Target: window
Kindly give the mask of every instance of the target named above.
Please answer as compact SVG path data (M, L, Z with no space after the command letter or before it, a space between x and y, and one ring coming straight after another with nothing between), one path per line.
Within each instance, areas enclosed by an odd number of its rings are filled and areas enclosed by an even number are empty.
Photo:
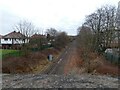
M3 39L6 41L8 41L8 38Z

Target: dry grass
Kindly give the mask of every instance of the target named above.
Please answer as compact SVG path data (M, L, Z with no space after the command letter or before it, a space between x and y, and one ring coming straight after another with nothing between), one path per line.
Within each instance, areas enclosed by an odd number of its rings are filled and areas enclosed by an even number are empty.
M99 74L103 74L116 75L120 75L120 72L118 72L119 70L118 66L113 64L106 60L105 59L104 57L97 54L98 53L94 53L92 52L88 53L89 60L84 60L82 56L82 50L77 51L79 52L79 57L80 55L79 59L82 60L83 60L83 64L82 65L78 63L78 66L81 68L85 68L85 72L97 74L98 73Z
M77 54L77 49L75 48L74 47L72 51L71 49L71 51L68 56L68 58L67 56L68 61L65 66L64 69L64 74L66 75L70 73L73 74L78 74L80 71L80 69L79 69L81 66L83 62L81 58L80 60L78 53Z
M100 74L105 74L114 75L118 75L116 76L120 75L120 71L119 73L120 69L119 67L118 69L118 65L113 64L106 60L104 59L106 58L101 57L101 62L102 62L101 66L96 69L96 72Z
M59 51L53 48L49 48L51 49L47 49L41 52L42 53L46 55L53 54L53 55L57 55L59 52Z
M54 49L48 49L46 50L45 50L41 52L33 52L29 53L27 57L10 57L3 60L2 61L2 72L5 73L27 73L40 72L45 66L49 64L49 61L47 59L47 55L51 54L55 55L58 54L58 51Z

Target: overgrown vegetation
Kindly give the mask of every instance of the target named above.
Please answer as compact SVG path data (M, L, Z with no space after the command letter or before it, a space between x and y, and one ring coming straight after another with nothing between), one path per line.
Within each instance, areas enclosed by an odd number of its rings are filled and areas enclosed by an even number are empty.
M55 56L59 54L59 53L60 52L55 49L47 49L45 50L41 51L43 52L38 51L34 52L30 52L27 56L28 57L21 56L23 57L11 57L3 59L2 64L2 72L5 73L40 73L44 68L45 70L45 67L49 64L51 63L47 60L47 56L48 56L50 52L54 57L55 59Z
M90 29L89 32L91 29L92 38L91 36L92 43L91 41L92 47L92 49L97 52L99 52L99 53L104 51L106 48L110 47L111 44L113 40L118 39L118 30L117 32L118 28L117 23L116 17L117 19L117 13L116 15L117 11L116 8L113 6L107 6L109 5L102 7L97 10L93 13L89 15L86 17L86 21L83 25L83 27L88 27ZM77 30L81 30L81 28L80 28Z
M51 63L47 60L47 56L51 54L53 55L55 61L56 58L55 58L67 44L68 42L69 44L69 39L68 35L64 32L57 32L59 31L55 30L52 28L49 30L48 28L47 35L47 36L39 34L38 31L36 34L36 30L33 24L29 22L25 21L21 22L20 22L15 26L15 30L17 30L23 34L26 38L21 46L22 46L20 51L15 50L11 50L11 53L8 52L9 50L5 52L9 54L4 54L1 56L7 55L5 56L9 55L9 57L5 58L3 58L2 65L2 72L5 73L28 73L41 72L41 70L45 68L45 66L49 65ZM18 55L21 57L17 57ZM15 57L13 57L14 55Z
M52 28L51 28L46 31L47 35L47 39L49 43L51 43L52 46L57 49L63 48L70 42L69 37L66 32L59 32L56 30Z
M82 57L82 58L86 65L84 65L88 68L87 71L88 73L94 71L96 67L92 70L89 70L94 66L93 64L95 59L100 57L104 53L106 49L112 47L111 44L112 44L114 40L119 40L118 39L119 35L118 37L119 30L117 29L119 29L117 25L118 25L117 22L116 17L117 19L117 11L115 7L113 6L109 6L107 5L98 9L93 13L87 16L86 19L85 23L80 27L78 29L78 39L77 39L79 43L78 47L79 47L80 50L78 51L82 53L80 57ZM93 53L94 57L95 58L91 58L91 53ZM117 46L113 48L118 48L119 46L117 45L115 45ZM118 41L117 42L116 44L119 44L118 43ZM97 61L97 62L101 63L98 61Z

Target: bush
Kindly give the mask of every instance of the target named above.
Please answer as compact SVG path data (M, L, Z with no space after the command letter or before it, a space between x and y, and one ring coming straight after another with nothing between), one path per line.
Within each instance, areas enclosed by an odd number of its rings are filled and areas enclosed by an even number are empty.
M37 66L42 64L43 66L43 64L46 65L48 63L46 59L48 58L45 56L45 55L38 52L36 52L36 53L28 55L29 58L23 57L11 57L3 60L2 63L2 72L5 73L29 73L34 71L34 70Z

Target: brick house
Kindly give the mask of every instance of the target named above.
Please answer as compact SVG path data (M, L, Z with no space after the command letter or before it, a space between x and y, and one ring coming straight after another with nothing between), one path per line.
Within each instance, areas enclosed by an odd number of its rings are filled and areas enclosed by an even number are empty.
M47 44L46 37L47 36L39 34L35 34L31 36L29 40L30 45L32 45L32 48L37 48Z

